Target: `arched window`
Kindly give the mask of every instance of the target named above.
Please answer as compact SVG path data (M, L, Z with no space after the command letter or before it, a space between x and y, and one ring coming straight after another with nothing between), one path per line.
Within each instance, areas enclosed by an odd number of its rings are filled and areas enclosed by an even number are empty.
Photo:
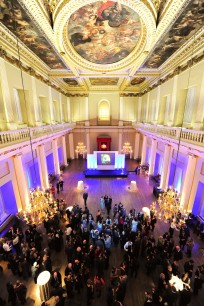
M105 100L103 100L99 102L98 107L98 117L100 121L105 121L110 120L110 105L109 101Z

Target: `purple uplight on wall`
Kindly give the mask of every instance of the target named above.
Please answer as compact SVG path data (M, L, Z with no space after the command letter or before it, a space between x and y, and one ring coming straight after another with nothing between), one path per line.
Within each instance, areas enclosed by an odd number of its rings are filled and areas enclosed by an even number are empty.
M7 182L7 183L0 187L1 196L4 206L5 213L10 214L16 214L18 210L14 192L13 188L12 181Z
M200 182L199 181L198 185L195 198L194 203L192 210L192 213L196 216L201 214L201 210L203 212L202 208L204 201L204 183ZM204 217L203 215L202 217Z
M150 164L150 150L151 152L150 147L147 147L146 151L146 155L145 162L149 164Z
M48 173L49 174L54 174L55 172L54 166L54 162L53 153L52 153L48 155L47 154L46 158Z
M159 174L159 170L160 158L160 154L158 153L156 153L155 164L154 171L154 175L155 175Z
M59 147L58 149L58 153L59 163L62 164L63 164L63 154L62 147Z
M31 189L32 188L36 188L41 186L41 182L40 178L39 167L37 162L33 163L35 164L31 163L28 169L30 180Z
M174 182L175 173L176 169L176 165L172 162L170 167L170 171L169 176L168 186L173 186Z

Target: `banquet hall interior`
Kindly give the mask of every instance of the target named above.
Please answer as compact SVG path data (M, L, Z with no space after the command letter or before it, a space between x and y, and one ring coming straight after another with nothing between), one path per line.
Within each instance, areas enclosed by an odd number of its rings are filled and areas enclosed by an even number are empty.
M138 0L90 1L58 0L2 0L0 4L0 276L2 305L20 305L21 301L17 294L18 280L27 287L25 305L70 305L74 306L99 305L141 306L148 305L203 306L204 258L204 18L204 0ZM111 246L109 264L102 274L105 281L100 298L96 296L94 277L97 272L98 262L96 258L94 267L90 267L89 282L84 282L80 292L76 291L73 298L69 296L64 280L66 267L68 263L67 244L75 239L75 231L90 231L88 244L96 246L91 233L90 222L83 228L83 216L87 217L86 206L96 222L99 211L103 226L103 235L110 226ZM25 233L31 225L39 235L42 249L37 252L39 259L31 263L30 268L36 263L42 273L41 264L49 245L52 266L50 278L56 270L62 277L63 294L53 294L51 282L45 286L34 282L31 270L25 280L21 270L13 271L4 244L10 246L9 255L18 257L18 262L28 259L22 256L22 243L27 237ZM165 264L173 265L174 251L166 256L166 262L160 258L149 265L148 243L157 250L160 237L169 244L172 238L170 228L174 228L173 239L174 247L181 246L182 257L178 262L177 282L181 281L182 289L175 288L177 299L171 302L167 290L173 290L166 275L164 292L161 296L161 301L157 302L152 287L157 289ZM51 234L45 224L50 217L61 233L61 247L57 250L49 244ZM133 255L123 247L131 238L134 246L137 239L141 241L136 262L138 273L133 268ZM183 279L185 263L190 260L194 260L194 268L187 285ZM127 281L123 287L123 299L119 293L121 289L121 265L124 261L127 266ZM120 272L117 285L110 283L113 266ZM16 300L14 304L9 300L8 282L12 282ZM102 208L100 199L106 196L112 199L109 211L107 205ZM81 217L80 229L71 222L78 212ZM186 250L188 238L193 238L192 254ZM119 232L118 245L113 238L114 230L117 226ZM182 246L182 232L185 227L188 234ZM184 291L188 291L189 303L184 303ZM94 296L89 297L89 287L94 285ZM15 246L14 238L19 239L20 251ZM120 216L124 221L122 229L118 227ZM28 242L30 254L36 245ZM112 302L107 302L110 292L114 292ZM138 229L133 231L133 222L135 218ZM73 228L69 238L66 228ZM200 291L195 293L198 279ZM108 214L111 219L111 227L107 221ZM113 208L116 203L117 209L116 215ZM132 278L131 270L137 274Z

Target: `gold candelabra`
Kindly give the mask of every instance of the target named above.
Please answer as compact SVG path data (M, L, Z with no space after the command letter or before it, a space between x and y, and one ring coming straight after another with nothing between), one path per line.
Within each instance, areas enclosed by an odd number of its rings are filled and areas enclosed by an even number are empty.
M83 142L79 142L77 146L76 145L76 149L75 152L79 154L83 154L87 152L86 147Z
M121 151L122 153L127 154L131 154L132 152L132 147L130 143L129 142L125 142L123 146L123 149Z
M48 218L52 218L57 211L57 204L54 200L50 192L49 191L45 191L38 189L30 191L30 202L27 206L26 209L18 213L18 217L24 221L28 224L34 224L38 225L42 224L44 220Z
M158 213L158 219L168 220L173 218L179 213L181 208L180 199L179 193L174 189L175 188L170 187L166 190L164 190L164 192L160 194L159 193L158 204L159 208Z

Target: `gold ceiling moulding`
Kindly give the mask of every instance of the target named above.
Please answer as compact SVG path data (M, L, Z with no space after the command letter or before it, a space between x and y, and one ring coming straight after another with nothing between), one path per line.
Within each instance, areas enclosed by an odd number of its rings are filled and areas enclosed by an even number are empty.
M120 97L139 97L142 95L139 93L122 93L121 92Z
M87 97L90 95L83 93L67 93L66 96L69 97Z

